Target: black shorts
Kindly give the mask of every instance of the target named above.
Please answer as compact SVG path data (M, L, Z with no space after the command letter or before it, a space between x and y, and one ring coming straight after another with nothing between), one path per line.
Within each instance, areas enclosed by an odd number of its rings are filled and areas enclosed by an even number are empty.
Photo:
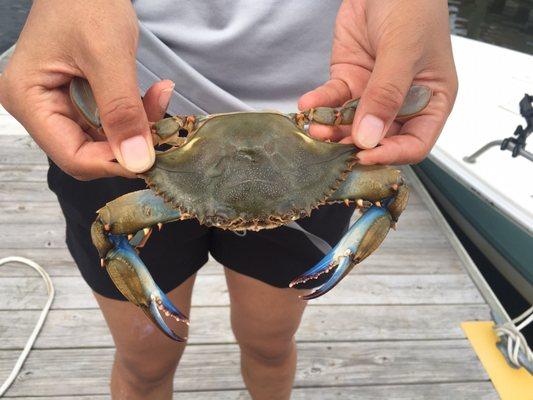
M195 219L166 224L161 231L155 229L140 255L154 279L164 292L169 292L195 273L207 262L209 253L220 263L230 269L279 288L287 288L290 281L310 268L325 255L301 232L291 228L283 227L238 235L233 232L202 226ZM144 181L121 178L108 178L85 182L75 180L51 162L48 174L48 186L57 196L66 221L66 242L69 250L86 282L96 293L109 298L125 300L109 277L105 269L101 268L98 254L91 241L90 227L96 216L96 211L110 201L126 193L146 188ZM349 221L354 209L343 205L328 205L313 211L311 216L297 221L304 229L320 237L332 245L336 244L347 230Z

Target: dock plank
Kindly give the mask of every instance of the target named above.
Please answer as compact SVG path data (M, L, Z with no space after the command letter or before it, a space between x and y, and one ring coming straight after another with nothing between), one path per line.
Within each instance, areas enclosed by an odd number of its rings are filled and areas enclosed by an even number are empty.
M357 306L351 305L339 307L311 304L306 311L296 338L301 342L311 342L409 340L459 339L465 337L457 321L488 319L490 314L484 305L468 305L461 307L446 305L398 306ZM99 309L74 309L72 310L52 310L35 345L35 349L58 348L113 347L113 341ZM235 342L230 326L229 307L206 307L193 307L191 315L191 324L188 343L197 344L218 344ZM15 311L0 311L0 349L15 349L23 347L40 313L32 310L17 310Z
M48 166L47 164L41 164L35 165L29 164L27 165L22 163L23 159L22 158L21 163L17 164L9 165L4 165L0 164L0 182L11 182L15 181L22 182L40 182L42 183L46 181Z
M41 225L45 226L56 225L60 225L64 224L64 217L56 201L51 201L49 202L0 202L0 212L2 216L3 225L24 225L20 232L21 235L25 235L26 231L32 229L27 225ZM13 235L17 235L18 231L12 230L11 231Z
M359 275L353 272L343 280L333 292L313 301L314 304L331 305L389 305L444 304L482 304L484 301L470 279L465 275ZM45 302L46 294L43 280L36 277L21 277L13 278L7 277L2 279L3 296L0 297L0 310L30 309L40 309ZM54 309L73 309L96 308L96 302L91 295L88 287L81 277L58 277L53 281L56 288L56 297L53 305ZM218 306L230 304L224 278L220 275L200 275L197 279L193 296L193 306Z
M462 381L484 381L488 379L475 354L465 339L440 341L411 341L340 343L299 343L299 357L295 387L319 387L328 386L435 383ZM24 366L18 379L8 392L8 396L50 396L96 394L108 394L109 373L113 358L113 349L50 349L33 351ZM223 390L244 388L239 369L238 345L228 345L188 346L180 364L180 371L175 378L175 385L182 390ZM16 359L18 351L0 350L0 379L7 373L6 366Z
M37 145L29 135L19 135L15 134L11 135L7 134L0 134L0 164L7 165L29 164L32 165L43 165L47 164L47 158L45 154ZM0 117L0 128L2 128L3 122L6 118L6 116Z
M420 384L342 387L316 388L295 388L290 399L297 400L319 399L324 400L374 400L378 399L399 400L470 400L474 399L485 400L498 400L499 396L495 392L491 382L462 382L456 383ZM238 390L224 390L226 391L176 392L173 400L251 400L247 392ZM110 396L104 395L89 395L87 396L80 396L54 397L55 400L111 400ZM30 400L43 400L43 397L9 397L5 399Z

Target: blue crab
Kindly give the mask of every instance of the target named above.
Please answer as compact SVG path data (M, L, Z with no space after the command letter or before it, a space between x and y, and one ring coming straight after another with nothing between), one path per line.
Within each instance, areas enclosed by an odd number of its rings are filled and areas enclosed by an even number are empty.
M170 222L194 218L202 225L238 231L275 228L307 216L320 205L342 202L354 204L364 212L334 248L317 264L290 283L291 288L330 271L330 276L303 299L316 298L332 289L353 267L371 254L379 246L406 206L409 191L397 169L384 166L362 166L357 164L357 149L354 145L318 141L307 134L306 127L309 123L335 125L352 123L358 100L351 100L339 109L322 107L285 115L274 111L237 112L207 115L175 116L153 123L151 128L155 144L166 149L156 151L156 161L152 168L139 175L146 181L148 189L129 193L110 202L98 211L91 230L92 240L112 280L125 297L140 308L167 336L178 341L185 340L174 333L164 320L163 315L188 324L188 318L176 308L156 284L138 254L154 227ZM90 87L86 81L75 77L70 86L71 99L75 106L93 127L101 128L98 112ZM432 93L426 86L412 86L399 115L403 117L418 113L427 105Z

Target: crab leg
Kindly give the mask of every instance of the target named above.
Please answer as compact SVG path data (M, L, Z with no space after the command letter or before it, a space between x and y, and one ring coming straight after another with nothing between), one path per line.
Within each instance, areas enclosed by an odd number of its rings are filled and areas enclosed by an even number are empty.
M154 281L146 267L124 235L111 235L107 236L114 246L112 250L107 253L105 260L105 265L110 276L117 287L126 298L131 302L141 308L145 315L169 337L174 340L182 342L187 340L176 335L168 326L161 316L160 311L166 315L173 317L176 321L188 323L188 318L178 310L161 290Z
M332 250L318 263L312 268L302 275L291 282L289 286L292 287L317 278L323 274L335 270L330 278L321 286L316 290L308 295L301 297L306 300L313 299L326 293L338 284L351 270L356 265L377 249L384 239L390 228L392 220L391 215L385 207L371 206L350 228L346 234Z
M152 131L155 145L164 144L181 145L185 142L184 138L180 137L180 131L184 130L188 133L193 131L197 125L206 116L197 116L192 115L188 116L176 116L163 119L157 122L152 125ZM71 82L69 88L69 92L70 98L75 107L92 128L98 129L102 129L102 126L96 102L91 88L88 81L78 77L74 77Z
M400 170L391 167L379 166L355 166L340 186L328 199L329 203L338 202L356 202L360 208L369 203L377 203L389 198L388 208L394 222L398 221L399 217L407 205L408 197L408 189L403 180Z
M314 122L327 125L346 125L352 123L360 99L354 99L347 102L339 109L327 107L321 107L313 108L297 114L289 114L298 125L302 127L305 123ZM426 107L432 95L432 91L429 87L420 85L411 86L397 115L397 118L404 118L418 113Z
M186 341L171 330L162 317L161 313L173 318L177 321L188 323L187 317L176 308L155 282L137 253L136 248L142 245L151 231L151 226L184 218L178 211L168 206L164 200L148 189L127 194L112 201L98 211L98 216L91 229L92 239L102 259L102 266L105 266L112 280L119 290L128 300L142 309L149 319L169 337L177 341ZM135 235L128 241L128 234Z
M303 274L292 281L289 286L292 287L317 278L323 274L333 271L330 277L318 289L302 298L307 300L316 298L328 292L334 287L359 263L375 251L383 241L390 229L398 219L408 200L408 189L403 183L399 171L388 167L357 167L348 176L342 185L328 200L332 202L345 201L355 201L363 210L363 215L349 228L347 232L334 248L329 252L314 266Z

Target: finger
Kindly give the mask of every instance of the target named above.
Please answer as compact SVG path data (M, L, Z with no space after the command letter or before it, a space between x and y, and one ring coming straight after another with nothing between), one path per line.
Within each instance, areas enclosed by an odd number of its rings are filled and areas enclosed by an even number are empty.
M136 178L137 175L126 169L115 160L115 157L107 141L94 142L92 141L86 141L76 150L73 157L76 161L81 160L74 169L74 177L80 180L90 180L98 178L121 176L127 178Z
M311 124L309 127L309 134L313 137L319 140L327 140L337 142L347 137L350 137L351 131L351 127L347 126L338 126L334 127L318 124ZM351 143L351 137L350 140Z
M328 107L336 107L341 105L351 99L352 94L348 85L346 82L340 79L331 79L324 84L300 97L298 104L299 110L304 110L319 106Z
M81 128L76 122L61 114L53 112L50 116L38 113L33 114L27 127L33 138L48 156L65 172L79 180L86 180L103 177L121 176L131 178L137 177L136 175L123 167L115 161L115 156L108 142L94 142Z
M155 154L147 116L142 103L136 80L135 59L133 54L123 51L124 54L114 54L113 62L108 62L103 66L101 61L92 61L83 69L91 86L99 111L99 115L110 146L116 158L126 169L137 173L142 172L151 167L155 159Z
M155 122L163 118L166 112L175 86L173 82L169 80L163 80L152 85L145 94L142 101L149 121Z
M398 121L394 121L386 132L385 137L389 137L395 135L399 133L402 125ZM353 138L351 134L351 127L343 126L341 127L347 131L343 133L343 138L339 140L341 144L342 143L353 143Z
M405 49L399 48L391 48L378 52L375 65L356 112L352 131L353 141L359 148L368 149L375 147L385 135L401 107L404 99L413 80L414 75L413 68L415 60L410 60Z
M445 117L437 114L425 114L412 119L406 122L401 128L399 134L384 138L381 142L379 146L372 149L364 150L358 153L359 162L364 165L379 164L411 164L420 162L426 157L436 141L444 125Z

